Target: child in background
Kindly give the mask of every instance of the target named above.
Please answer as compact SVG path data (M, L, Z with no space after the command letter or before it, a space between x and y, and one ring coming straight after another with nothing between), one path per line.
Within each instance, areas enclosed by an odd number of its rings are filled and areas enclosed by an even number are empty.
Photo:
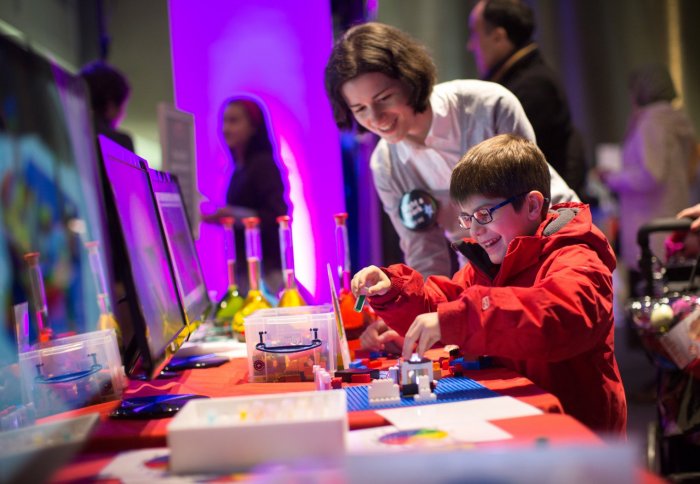
M558 204L547 210L550 193L550 176L543 154L532 142L515 135L500 135L477 144L464 155L451 175L450 195L460 208L459 221L472 237L454 246L471 261L451 278L433 276L424 281L419 273L404 265L394 265L387 268L367 267L356 274L351 285L354 293L367 295L373 308L391 329L376 337L388 340L404 335L403 356L407 358L415 351L421 354L436 343L459 345L466 354L492 356L501 364L527 377L540 387L558 397L565 411L596 431L624 436L626 427L626 400L614 353L614 326L612 306L612 271L615 267L615 256L603 234L592 223L588 205L572 202Z

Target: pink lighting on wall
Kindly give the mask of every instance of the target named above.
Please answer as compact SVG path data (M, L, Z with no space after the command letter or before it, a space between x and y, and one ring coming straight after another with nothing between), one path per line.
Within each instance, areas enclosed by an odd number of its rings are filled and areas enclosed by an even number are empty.
M169 0L169 8L173 69L176 105L180 109L194 114L198 165L198 186L205 199L216 205L224 205L226 190L232 170L230 157L220 135L220 117L222 102L238 93L258 97L267 108L280 155L288 176L288 196L293 210L291 214L297 278L316 298L317 302L326 302L330 298L325 265L335 263L333 213L345 210L338 134L323 86L323 72L332 44L332 25L329 0L309 0L302 3L283 0L206 0L195 2L184 0ZM220 292L227 286L224 265L222 230L216 226L202 224L198 247L208 287Z

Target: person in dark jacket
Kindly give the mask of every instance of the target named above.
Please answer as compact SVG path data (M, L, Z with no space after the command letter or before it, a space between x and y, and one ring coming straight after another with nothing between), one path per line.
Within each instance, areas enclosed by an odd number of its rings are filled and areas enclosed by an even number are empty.
M129 134L117 128L125 115L131 90L129 83L125 75L114 67L103 61L96 61L85 65L81 70L80 75L88 85L93 113L93 118L96 134L102 134L133 152L134 148L133 140Z
M414 351L420 355L434 344L457 344L466 355L491 355L496 362L525 376L541 388L558 397L565 411L596 431L624 438L626 431L626 399L614 352L614 326L612 272L616 265L615 256L605 236L593 224L588 205L576 202L561 203L548 208L550 177L542 152L530 141L512 134L503 134L483 141L469 150L453 170L450 183L450 195L460 208L459 222L470 231L470 238L452 246L468 258L469 263L452 277L432 276L425 281L418 272L402 264L381 268L372 266L362 269L354 277L350 285L355 296L368 295L370 305L391 329L379 336L386 341L398 342L403 335L403 357L408 360Z
M473 53L481 79L499 83L513 92L523 106L524 110L534 129L538 145L545 155L546 160L560 173L569 186L580 195L585 183L587 168L582 139L573 125L565 93L555 73L545 62L536 43L532 39L535 28L533 11L521 0L480 0L470 13L469 24L470 33L467 49Z
M285 185L277 160L264 109L252 97L240 96L229 99L224 105L222 117L222 136L230 151L234 165L234 171L227 190L225 207L221 207L213 214L203 215L203 221L220 221L222 217L232 216L237 220L235 224L237 260L236 267L238 286L244 293L248 286L248 278L246 264L244 230L241 219L248 217L258 217L260 221L260 230L263 260L262 265L264 280L271 293L276 295L282 284L281 263L277 217L281 215L288 215L289 208L285 196Z

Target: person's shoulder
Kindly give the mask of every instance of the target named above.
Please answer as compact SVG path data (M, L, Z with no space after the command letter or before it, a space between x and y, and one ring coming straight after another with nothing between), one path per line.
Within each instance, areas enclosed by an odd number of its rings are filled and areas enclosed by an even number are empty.
M475 96L496 95L509 92L506 88L499 84L494 82L474 79L458 79L437 84L434 89L434 93L441 95L447 95L454 94L466 96Z
M519 102L513 93L503 86L495 82L471 79L460 79L446 82L436 85L431 102L434 108L446 104L456 107L459 106L470 112L481 107L485 109L501 109L507 106L519 105Z

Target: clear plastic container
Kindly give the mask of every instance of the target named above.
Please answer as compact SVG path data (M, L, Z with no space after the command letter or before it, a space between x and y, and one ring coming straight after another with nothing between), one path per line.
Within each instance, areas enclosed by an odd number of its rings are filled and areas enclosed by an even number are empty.
M335 316L330 305L289 307L259 310L244 320L248 360L249 382L294 382L314 380L313 366L318 365L332 374L336 368L336 350Z
M121 398L126 380L114 329L108 329L52 340L37 350L20 353L19 358L23 399L26 404L33 403L38 417L41 417Z

